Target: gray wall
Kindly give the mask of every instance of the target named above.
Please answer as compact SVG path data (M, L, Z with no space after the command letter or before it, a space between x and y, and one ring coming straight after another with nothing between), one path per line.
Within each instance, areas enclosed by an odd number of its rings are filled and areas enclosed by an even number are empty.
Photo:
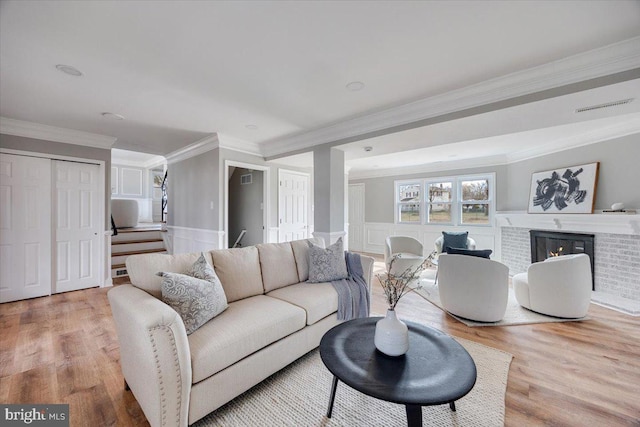
M167 190L168 202L168 224L174 226L212 230L222 230L218 226L220 175L219 159L220 155L219 149L214 149L194 157L168 165L168 186ZM213 201L213 209L210 208Z
M461 169L429 173L366 179L352 179L349 184L365 183L365 222L394 223L394 181L407 179L450 176L496 172L496 211L526 211L528 207L528 200L532 173L557 168L600 161L600 165L595 204L595 210L608 209L615 202L623 202L627 208L640 208L640 167L637 159L640 159L640 133L567 150L511 164L469 169Z
M111 150L83 146L17 136L12 135L0 134L0 148L55 155L56 156L64 156L101 161L105 163L105 199L104 203L105 209L105 230L110 229L110 217L111 207L110 203L111 195L111 181L110 177L111 169Z
M269 212L270 222L266 227L278 227L278 170L282 168L302 172L312 172L308 169L284 166L273 163L268 163L261 157L222 148L218 148L188 159L168 165L168 225L213 230L224 230L224 191L225 163L228 160L268 167L270 174L270 187ZM210 209L210 202L214 201L214 210ZM310 196L313 204L313 191ZM310 226L314 220L310 218ZM310 186L313 188L313 178ZM235 237L229 236L230 241Z
M263 181L264 172L260 171L240 168L236 168L229 181L229 218L228 222L229 226L229 238L228 242L231 247L243 229L248 230L241 243L242 247L263 243L263 211L261 207L263 200ZM241 175L252 174L252 183L243 185L241 183Z
M633 134L628 136L555 153L520 162L509 164L507 168L507 188L506 197L498 206L498 210L527 210L531 178L532 173L564 167L589 163L600 161L600 167L596 193L595 210L609 209L614 202L623 202L627 208L640 208L640 169L638 161L640 157L640 134Z
M506 198L507 190L507 183L505 178L507 173L507 167L503 165L480 168L462 169L407 175L365 179L358 179L350 180L348 184L365 183L365 222L394 223L394 203L395 191L394 182L398 180L467 175L487 173L496 173L496 204L498 211L502 200Z

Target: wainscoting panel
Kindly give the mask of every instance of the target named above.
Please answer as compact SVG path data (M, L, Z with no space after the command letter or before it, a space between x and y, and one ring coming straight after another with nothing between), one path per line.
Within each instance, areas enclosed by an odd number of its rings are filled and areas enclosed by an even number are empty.
M436 239L442 235L442 231L458 232L461 231L468 231L470 237L476 241L478 249L488 249L495 250L496 244L496 229L493 227L461 227L425 225L414 225L387 223L365 223L365 243L364 252L379 254L384 254L385 239L389 236L400 235L413 237L423 243L425 255L428 255L434 248L434 243Z

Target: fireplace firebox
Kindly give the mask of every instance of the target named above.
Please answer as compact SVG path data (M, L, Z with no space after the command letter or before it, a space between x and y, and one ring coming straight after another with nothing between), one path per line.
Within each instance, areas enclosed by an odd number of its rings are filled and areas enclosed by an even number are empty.
M531 252L531 263L543 261L552 256L586 253L590 259L592 278L592 290L595 290L594 269L595 262L594 255L594 240L595 236L592 234L572 233L535 230L530 230Z

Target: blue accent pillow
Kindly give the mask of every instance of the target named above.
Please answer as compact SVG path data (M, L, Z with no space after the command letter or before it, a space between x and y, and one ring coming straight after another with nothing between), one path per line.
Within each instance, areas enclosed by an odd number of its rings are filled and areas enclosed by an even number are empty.
M463 255L480 257L490 259L490 255L492 254L492 249L478 250L474 250L459 248L449 247L446 252L449 254Z
M448 232L442 231L444 241L443 244L443 251L446 252L448 248L456 248L467 249L467 242L468 232Z

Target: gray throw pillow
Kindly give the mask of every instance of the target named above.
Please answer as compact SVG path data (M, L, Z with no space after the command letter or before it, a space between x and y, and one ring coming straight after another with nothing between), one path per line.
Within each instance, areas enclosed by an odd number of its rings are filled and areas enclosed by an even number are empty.
M443 232L443 251L446 252L448 248L456 248L467 249L467 242L468 232Z
M163 277L161 289L162 293L162 300L176 311L181 316L188 336L204 324L225 310L228 306L224 291L220 283L215 283L182 274L176 273L161 272L157 274Z
M340 238L333 244L326 248L320 247L309 242L309 277L308 282L317 283L326 282L343 279L348 277L343 246L342 238Z
M216 283L221 284L221 283L215 271L207 261L203 252L200 256L186 272L187 275L200 279L208 281L215 284Z

